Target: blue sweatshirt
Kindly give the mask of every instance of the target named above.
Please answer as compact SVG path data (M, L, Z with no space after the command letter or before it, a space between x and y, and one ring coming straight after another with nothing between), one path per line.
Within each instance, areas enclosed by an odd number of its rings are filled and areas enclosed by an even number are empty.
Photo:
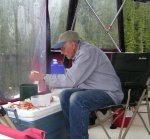
M67 70L65 74L47 74L44 78L45 81L47 85L54 87L77 87L85 89L98 89L103 90L113 99L116 104L119 104L123 98L123 92L122 92L120 80L116 74L116 73L110 61L106 55L101 49L97 47L82 41L80 41L78 45L78 48L76 53L73 59L72 58L73 63L71 68Z

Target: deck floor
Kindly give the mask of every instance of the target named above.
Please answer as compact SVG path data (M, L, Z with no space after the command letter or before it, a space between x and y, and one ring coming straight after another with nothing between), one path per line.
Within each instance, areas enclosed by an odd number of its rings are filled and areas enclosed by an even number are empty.
M127 134L125 139L150 139L150 136L145 128L138 115L137 114L132 125ZM107 135L106 134L100 125L97 125L99 126L89 128L89 139L108 139ZM105 123L105 127L109 134L111 138L112 139L118 139L120 130L120 128L114 129L110 129L111 122L109 121L108 121ZM145 121L150 131L150 127L149 123L150 124L148 120L148 116L147 113L143 113L141 114ZM146 112L146 106L141 106L139 111L142 112ZM99 116L101 116L101 118L105 118L105 116L100 112L99 111Z
M126 136L126 139L150 139L150 136L144 127L139 125L135 125L131 126L131 127ZM89 139L108 139L108 138L105 133L101 126L99 125L100 126L93 127L89 129ZM109 128L110 124L111 123L106 123L106 125L105 126L112 139L117 139L119 135L120 128L115 129L111 129Z

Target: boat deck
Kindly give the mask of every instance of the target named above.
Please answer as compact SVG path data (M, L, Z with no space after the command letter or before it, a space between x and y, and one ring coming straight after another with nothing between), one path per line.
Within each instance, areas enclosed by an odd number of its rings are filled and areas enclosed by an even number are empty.
M144 126L142 122L138 116L137 114L135 118L135 119L132 125L127 134L125 139L150 139L150 136ZM99 126L89 128L89 139L108 139L107 135L106 134L100 125L97 125ZM117 139L119 136L120 129L119 127L115 129L110 129L111 121L107 121L105 124L105 127L111 137L111 139ZM146 123L147 124L149 129L150 129L150 124L149 126L150 122L149 124L147 113L143 113L141 114L144 119L145 119ZM145 112L146 110L146 106L141 106L139 111L141 112ZM100 112L99 113L99 117L100 115L102 119L103 118L106 117Z

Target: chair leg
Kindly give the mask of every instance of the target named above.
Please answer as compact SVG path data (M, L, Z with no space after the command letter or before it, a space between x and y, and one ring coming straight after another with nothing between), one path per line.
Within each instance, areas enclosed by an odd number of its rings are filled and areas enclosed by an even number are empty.
M123 128L125 121L127 111L128 107L128 104L127 104L123 118L122 123L120 130L119 137L118 139L121 139L121 135L122 135Z
M125 108L125 112L123 118L121 127L119 135L119 138L117 139L121 139L123 128L125 122L125 118L127 113L127 111L129 104L130 97L131 89L129 89L128 94L128 98ZM129 125L127 128L130 127ZM130 120L130 122L131 122L131 121Z
M111 139L110 135L108 133L103 124L106 120L102 121L101 120L98 115L96 111L97 118L99 123L103 129L109 139Z
M149 127L150 125L150 110L148 98L148 94L146 94L146 104L148 116ZM143 123L144 126L148 133L149 135L150 133L150 128L149 130L143 118L140 113L139 111L138 114L140 118Z
M138 113L138 114L140 118L143 123L144 126L148 133L149 135L150 133L150 131L147 126L144 120L139 112Z
M15 129L17 128L15 126L6 113L6 112L2 106L0 109L0 123L2 123L2 124L12 128Z
M124 139L126 136L129 129L130 128L132 123L133 123L133 119L134 120L140 106L144 98L146 91L147 90L144 90L142 95L139 101L138 100L138 104L135 108L135 110L131 119L122 137L120 136L122 135L119 135L119 139ZM125 118L125 117L124 116L124 118Z
M147 93L146 100L146 105L147 103L146 107L147 106L148 117L149 123L149 127L150 125L150 108L148 95ZM148 130L149 132L150 135L150 130Z

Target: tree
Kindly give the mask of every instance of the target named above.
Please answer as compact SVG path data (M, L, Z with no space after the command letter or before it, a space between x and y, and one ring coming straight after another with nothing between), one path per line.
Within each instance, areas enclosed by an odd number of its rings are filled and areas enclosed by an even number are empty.
M150 21L150 13L149 15L150 9L150 5L148 4L137 3L133 1L129 0L127 0L123 10L124 16L124 27L125 45L126 51L131 52L146 52L150 50L150 30L150 25L149 27Z

